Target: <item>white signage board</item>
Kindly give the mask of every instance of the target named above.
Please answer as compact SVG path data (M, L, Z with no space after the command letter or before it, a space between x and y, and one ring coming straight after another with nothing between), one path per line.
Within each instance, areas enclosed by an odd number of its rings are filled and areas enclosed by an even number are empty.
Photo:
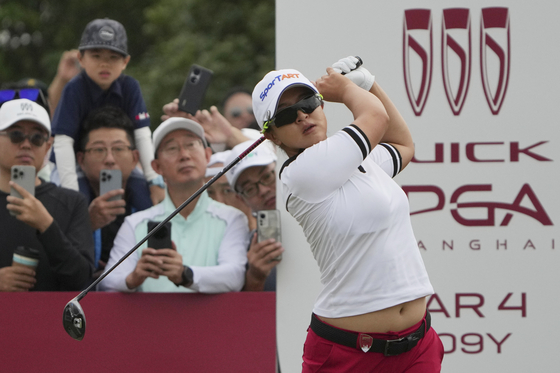
M560 238L556 226L560 221L559 174L556 163L560 156L557 109L560 105L560 44L556 18L560 11L560 3L551 1L422 1L379 2L351 0L342 2L277 0L277 68L296 68L312 80L325 73L325 68L343 56L359 55L407 120L416 144L415 159L396 180L409 195L414 231L436 294L428 299L434 327L441 337L446 351L441 372L523 372L556 371L560 362L557 313L560 308L559 283ZM301 371L303 345L314 301L320 289L318 269L300 228L283 206L283 199L278 198L278 208L282 211L284 258L278 270L277 306L279 355L282 371L291 372ZM352 121L351 115L341 104L326 103L330 135Z

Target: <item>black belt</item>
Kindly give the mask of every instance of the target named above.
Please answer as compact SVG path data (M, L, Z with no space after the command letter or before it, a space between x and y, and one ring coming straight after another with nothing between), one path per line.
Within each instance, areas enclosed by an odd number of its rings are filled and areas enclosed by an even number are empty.
M424 336L431 326L431 317L427 311L425 319L417 330L408 335L401 338L392 340L374 339L368 333L350 332L339 329L324 323L314 313L312 316L310 327L318 336L335 343L354 348L360 348L365 352L373 352L382 353L386 356L395 356L411 350Z

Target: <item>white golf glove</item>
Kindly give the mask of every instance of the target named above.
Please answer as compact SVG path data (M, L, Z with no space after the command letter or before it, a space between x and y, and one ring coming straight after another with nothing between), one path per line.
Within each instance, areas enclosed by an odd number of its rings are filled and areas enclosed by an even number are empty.
M358 60L355 56L350 56L341 59L332 65L332 67L336 72L341 73L345 73L348 78L357 85L366 90L369 91L374 84L375 78L368 70L361 66L356 69Z

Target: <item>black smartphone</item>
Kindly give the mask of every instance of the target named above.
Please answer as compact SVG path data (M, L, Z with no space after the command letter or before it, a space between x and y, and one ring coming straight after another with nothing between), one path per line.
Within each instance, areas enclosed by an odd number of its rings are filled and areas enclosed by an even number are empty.
M28 192L32 195L35 195L35 188L36 170L34 166L24 165L15 165L11 167L11 181L24 188ZM12 187L11 190L10 195L19 198L23 198L21 194ZM18 215L10 210L10 214L13 216Z
M147 246L151 248L157 249L168 248L172 248L171 231L171 222L168 222L162 226L155 234L148 238L148 242ZM148 233L152 231L160 222L148 221L147 225L148 229Z
M257 237L258 243L267 239L274 238L277 242L281 242L281 223L280 214L279 210L261 210L257 212ZM282 255L277 256L274 260L282 260Z
M194 116L198 109L199 110L204 100L207 89L213 75L213 71L198 65L192 65L179 96L179 102L178 106L179 110L189 113Z
M117 189L122 189L122 174L121 170L115 169L104 169L100 171L100 196L110 191ZM118 195L110 198L109 201L122 199L122 195Z

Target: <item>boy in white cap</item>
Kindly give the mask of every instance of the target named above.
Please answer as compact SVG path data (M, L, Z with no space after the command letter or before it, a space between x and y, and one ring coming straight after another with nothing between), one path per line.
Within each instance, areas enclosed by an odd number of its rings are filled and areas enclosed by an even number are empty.
M226 175L223 175L207 188L208 195L213 199L217 201L236 208L243 212L246 216L248 220L249 231L256 228L256 219L253 215L251 209L235 192L228 182ZM227 164L225 163L231 153L231 149L226 151L213 153L207 166L205 177L205 183L209 181L221 171Z
M173 243L171 248L154 249L146 246L128 258L98 285L101 290L160 292L193 292L216 293L241 290L244 279L248 230L247 219L241 211L213 200L209 197L207 192L203 192L171 220L171 238ZM163 176L167 185L167 191L164 201L154 207L128 216L122 225L115 239L106 268L110 268L142 238L147 234L147 221L160 222L171 214L174 210L203 186L206 169L211 153L202 128L199 124L189 119L174 117L162 122L153 134L155 157L152 163L154 170Z
M275 170L277 157L268 144L262 144L246 156L225 174L230 184L240 198L251 208L254 213L261 210L271 210L276 209L276 181ZM281 255L284 249L280 243L272 239L257 243L255 229L250 234L251 243L247 253L248 261L248 266L245 279L244 291L276 291L276 267L280 261L276 259ZM226 161L226 165L230 163L254 142L248 141L234 147Z
M0 291L74 291L82 289L88 282L93 272L93 243L86 199L78 192L58 187L34 176L35 191L33 195L12 181L12 166L34 166L36 171L41 168L44 158L52 144L50 120L46 110L37 104L27 99L16 99L3 104L0 110L0 187L0 235L2 242L0 249ZM14 251L19 245L38 250L39 254L38 267L34 270L20 266L12 266L12 259ZM18 191L23 198L11 196L11 189Z

